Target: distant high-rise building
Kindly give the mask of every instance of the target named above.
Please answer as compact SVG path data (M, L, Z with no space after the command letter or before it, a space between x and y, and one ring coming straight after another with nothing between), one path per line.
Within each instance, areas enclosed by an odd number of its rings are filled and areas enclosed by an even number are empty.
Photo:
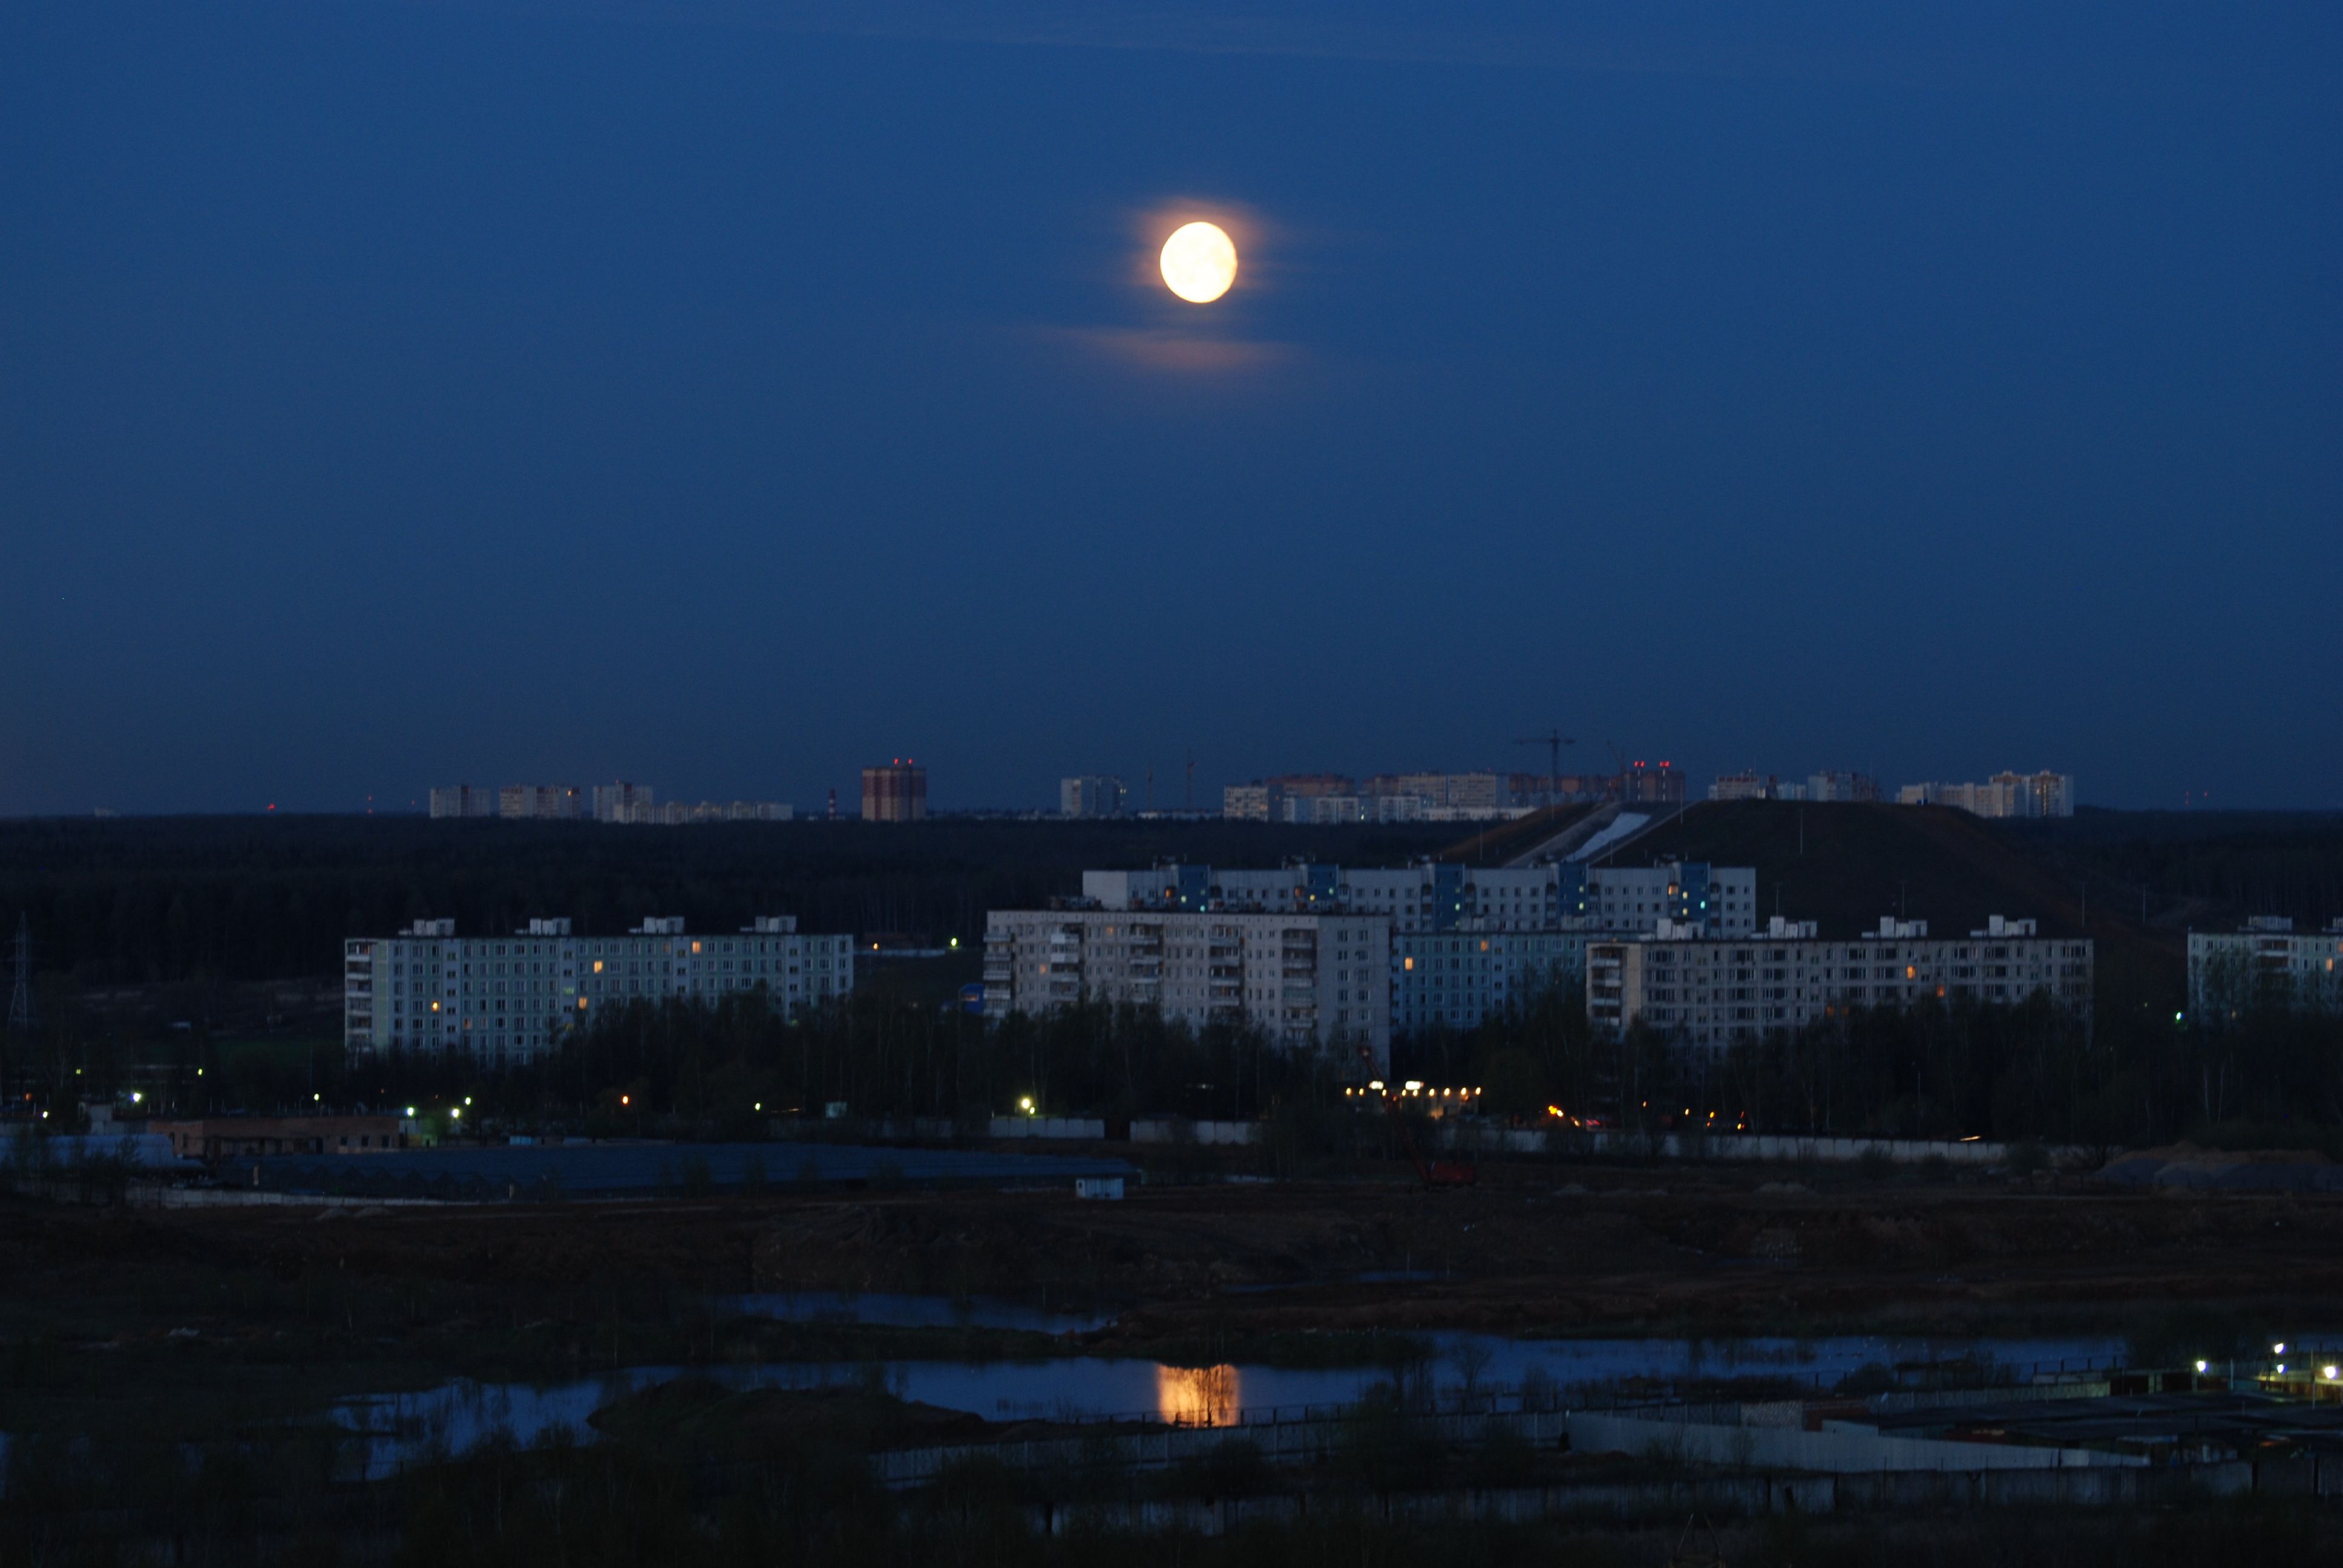
M593 818L597 822L621 823L646 820L655 799L653 788L621 780L611 784L594 786L592 795Z
M2045 770L2030 775L2007 772L1995 775L1992 783L2009 786L2021 804L2017 815L2038 818L2072 817L2075 805L2072 776Z
M458 785L449 787L434 787L429 793L429 814L432 819L455 818L488 818L498 814L497 792L481 786Z
M924 769L908 759L896 759L888 765L867 768L862 770L862 817L865 821L905 822L923 819L927 814L927 776Z
M1712 801L1731 801L1747 799L1768 799L1777 798L1780 787L1778 779L1774 775L1761 775L1752 770L1718 776L1709 787L1708 799Z
M1848 771L1827 771L1810 775L1803 783L1750 770L1720 776L1709 786L1709 800L1764 799L1828 802L1875 801L1880 799L1879 787L1868 775Z
M510 785L499 790L498 815L508 819L574 819L580 818L584 803L583 791L577 787L558 785Z
M1226 786L1223 790L1223 816L1231 819L1267 821L1275 819L1282 795L1271 786L1257 781L1250 784Z
M1812 801L1879 801L1882 798L1882 791L1876 780L1868 775L1855 771L1825 771L1808 776L1803 799Z
M1621 793L1624 804L1682 805L1686 798L1685 770L1674 769L1671 761L1663 760L1654 766L1636 759L1624 772Z
M1983 783L1923 783L1905 786L1897 792L1899 804L1936 804L1957 808L1986 819L2072 817L2076 801L2072 776L2046 771L2031 775L2004 772Z
M1125 809L1126 789L1121 778L1110 776L1075 776L1061 779L1060 814L1071 818L1092 819L1120 816Z

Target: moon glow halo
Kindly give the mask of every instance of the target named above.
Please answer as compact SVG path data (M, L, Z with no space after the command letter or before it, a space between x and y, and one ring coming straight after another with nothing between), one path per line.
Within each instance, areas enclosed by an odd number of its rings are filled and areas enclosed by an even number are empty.
M1182 226L1164 242L1159 262L1164 283L1176 297L1193 304L1209 304L1222 297L1232 287L1237 270L1237 253L1227 233L1215 224L1196 220Z

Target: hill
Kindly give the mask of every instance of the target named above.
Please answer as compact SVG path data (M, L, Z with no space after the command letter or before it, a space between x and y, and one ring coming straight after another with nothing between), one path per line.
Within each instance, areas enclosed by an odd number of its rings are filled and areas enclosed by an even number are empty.
M1170 857L1232 867L1275 867L1292 855L1363 865L1399 863L1437 850L1455 834L1453 825L1304 826L1217 820L1033 820L942 818L906 825L822 820L621 828L590 823L317 816L0 820L0 939L28 917L38 971L68 975L76 987L148 985L194 979L248 981L337 974L345 936L386 934L421 916L451 918L468 934L509 930L534 917L570 917L580 933L622 931L649 914L682 914L695 930L730 930L760 914L795 913L805 930L980 940L987 909L1029 907L1079 890L1083 869L1146 866Z
M1995 830L2064 881L2090 885L2094 900L2139 910L2158 928L2207 930L2232 927L2247 915L2288 915L2303 929L2313 929L2343 915L2343 812L2118 811L2085 809L2070 819L1994 825Z
M2021 839L1999 826L1955 809L1867 803L1808 803L1749 800L1695 804L1660 829L1599 859L1607 864L1646 864L1667 858L1755 868L1760 915L1816 920L1825 937L1852 937L1888 916L1928 920L1933 934L1957 934L1983 928L1990 915L2036 920L2045 935L2088 935L2097 942L2101 1006L2119 998L2126 1006L2163 1004L2182 990L2186 940L2180 932L2142 923L2124 911L2107 890L2087 896L2086 879L2067 879Z

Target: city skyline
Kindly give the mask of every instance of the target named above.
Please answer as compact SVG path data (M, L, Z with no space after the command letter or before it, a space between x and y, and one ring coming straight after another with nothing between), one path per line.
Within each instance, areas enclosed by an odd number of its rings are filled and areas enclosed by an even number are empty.
M1145 770L1133 774L1091 772L1047 779L1020 795L996 799L966 799L949 786L933 809L942 814L974 812L1124 816L1151 811L1225 814L1229 789L1297 777L1339 778L1372 794L1376 784L1419 774L1491 779L1541 794L1546 779L1556 778L1565 787L1615 779L1618 769L1573 769L1566 763L1560 776L1528 767L1373 768L1345 774L1316 770L1307 775L1272 769L1234 773L1222 780L1197 772L1191 802L1187 773L1155 779L1151 799ZM597 818L590 803L572 813L540 808L517 810L498 800L518 791L608 789L608 783L505 779L484 772L478 779L428 784L407 791L366 795L357 804L271 799L260 805L126 808L109 801L56 810L0 811L0 817L266 814L290 810L311 814L415 814L456 817ZM1664 758L1656 764L1680 775L1686 802L1751 798L1767 791L1732 785L1778 782L1792 787L1775 798L1795 800L1813 799L1802 790L1807 778L1826 775L1864 779L1880 788L1874 799L1884 803L1934 803L1949 788L1955 803L1967 808L1963 790L1981 786L1948 785L1887 775L1875 778L1861 769L1785 768L1777 774L1749 769L1707 769ZM671 791L655 783L620 781L618 788L659 794L669 816L645 814L643 822L723 819L722 810L776 820L819 820L829 815L829 794L841 787L817 782L803 792L728 793L683 789ZM2343 810L2343 799L2273 805L2258 800L2225 799L2227 789L2185 789L2180 799L2116 801L2097 799L2074 785L2071 771L2053 768L2076 792L2055 815L2070 815L2076 806L2106 809ZM1119 809L1070 813L1062 811L1061 786L1076 778L1108 779L1122 786ZM863 767L848 768L839 815L856 817ZM450 801L460 791L473 797L473 808L458 809ZM1629 759L1630 769L1644 769L1648 759ZM2007 769L1971 768L1974 772L2005 774ZM1597 799L1600 793L1582 791L1570 799Z

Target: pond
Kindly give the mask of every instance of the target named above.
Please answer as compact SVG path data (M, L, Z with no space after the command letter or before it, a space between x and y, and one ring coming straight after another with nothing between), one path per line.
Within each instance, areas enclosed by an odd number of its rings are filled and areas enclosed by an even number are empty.
M632 1390L686 1375L739 1387L808 1388L877 1382L900 1397L999 1420L1125 1417L1223 1426L1277 1409L1353 1404L1392 1374L1381 1367L1290 1369L1252 1363L1184 1369L1141 1359L1066 1356L1038 1361L980 1362L924 1361L628 1367L598 1377L548 1384L453 1382L420 1392L360 1398L336 1407L335 1420L373 1438L368 1472L386 1474L408 1459L435 1452L459 1452L500 1432L526 1445L559 1428L589 1440L588 1416ZM1973 1375L1989 1365L2028 1378L2036 1370L2103 1368L2121 1362L2125 1342L2113 1338L1896 1339L1864 1336L1732 1340L1641 1339L1523 1341L1476 1334L1418 1335L1434 1352L1417 1371L1435 1392L1518 1387L1537 1381L1564 1392L1595 1391L1638 1380L1789 1378L1824 1390L1865 1367L1891 1369L1898 1382L1922 1382L1936 1369Z

